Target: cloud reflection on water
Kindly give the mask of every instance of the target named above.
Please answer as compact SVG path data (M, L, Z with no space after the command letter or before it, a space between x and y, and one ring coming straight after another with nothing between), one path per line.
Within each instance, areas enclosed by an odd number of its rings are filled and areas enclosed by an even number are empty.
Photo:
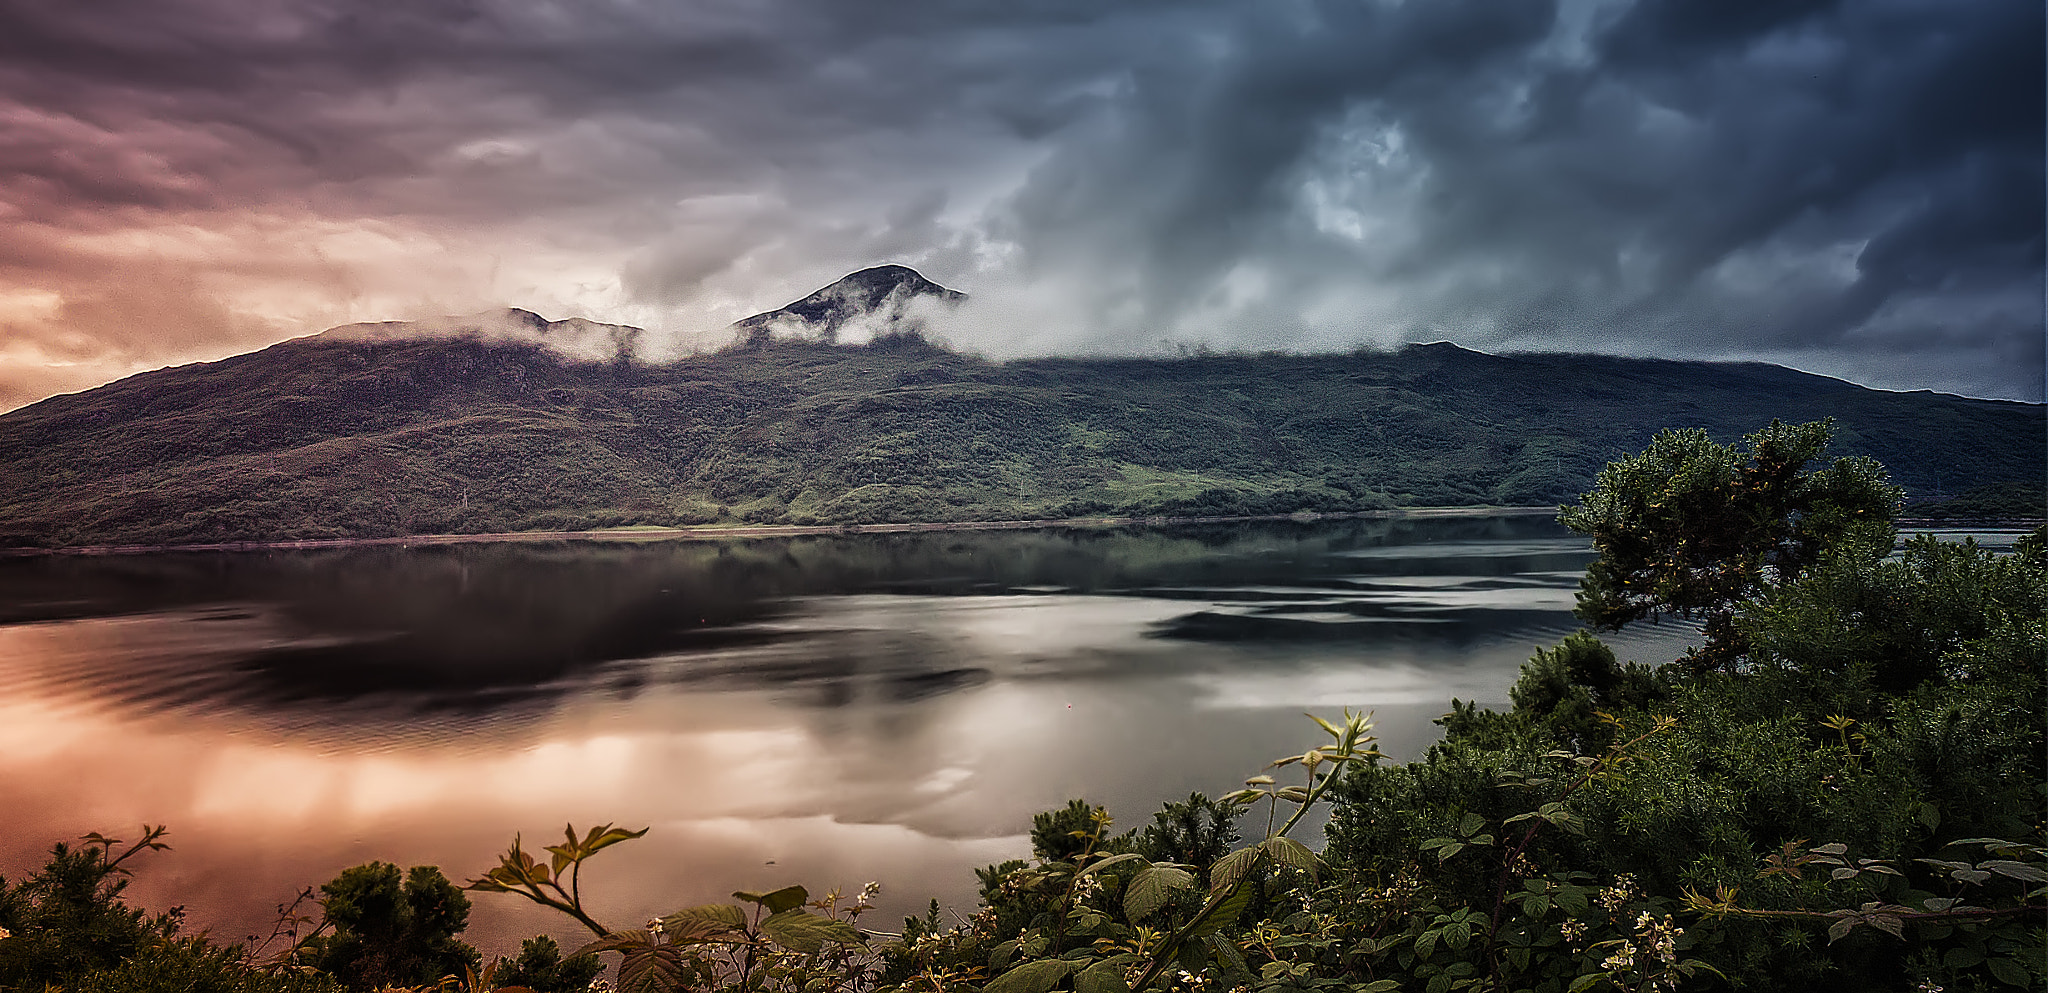
M1399 756L1424 747L1451 695L1500 703L1520 661L1569 630L1570 586L1588 551L1547 519L1363 521L1151 530L881 536L625 546L530 546L0 562L0 738L0 793L17 800L1 818L0 869L17 874L49 840L168 820L178 846L140 874L133 893L158 906L181 900L231 935L265 924L268 906L356 861L439 863L454 877L479 873L514 831L550 838L564 820L656 827L592 874L599 906L616 921L633 921L747 886L891 884L887 915L972 899L970 867L1023 853L1029 813L1085 793L1133 826L1159 801L1197 789L1215 793L1310 738L1301 710L1376 709L1385 746ZM540 928L575 936L503 896L483 895L471 937L495 951ZM1683 629L1643 639L1642 652L1675 654Z

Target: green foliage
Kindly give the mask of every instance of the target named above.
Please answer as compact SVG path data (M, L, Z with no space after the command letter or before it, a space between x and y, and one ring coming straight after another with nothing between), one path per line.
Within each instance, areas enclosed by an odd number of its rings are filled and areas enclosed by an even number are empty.
M333 976L351 989L374 989L385 986L435 984L445 977L475 970L481 958L476 950L456 937L465 928L470 907L468 899L433 866L415 866L403 873L391 863L373 862L348 869L321 887L324 922L331 931L302 943L299 953L302 963Z
M153 914L123 904L121 896L127 885L128 861L141 852L166 849L164 827L145 827L143 837L114 854L121 841L92 833L81 846L56 843L45 866L13 887L0 879L0 958L0 989L40 990L46 985L66 985L91 971L112 968L176 934L182 911Z
M1169 802L1154 814L1154 822L1141 830L1134 840L1133 850L1154 862L1189 865L1205 878L1209 868L1234 848L1241 838L1235 822L1243 807L1236 804L1211 800L1202 793L1192 791L1185 800Z
M528 988L537 993L576 993L587 989L603 969L603 965L593 953L564 958L558 945L552 938L543 935L527 939L522 943L519 955L511 959L500 958L495 964L497 983L501 986L516 986Z
M1662 692L1649 668L1637 665L1620 666L1610 648L1587 632L1574 632L1552 649L1540 649L1523 668L1517 683L1509 692L1516 711L1557 730L1560 744L1594 748L1605 743L1602 734L1604 723L1597 719L1600 712L1642 707Z
M340 993L344 989L330 977L289 971L271 973L254 966L240 947L215 945L203 938L191 937L153 943L115 966L84 975L65 989L78 993Z
M1829 555L1874 558L1889 550L1894 535L1890 519L1902 496L1878 463L1866 458L1839 458L1817 469L1807 469L1825 450L1833 431L1832 420L1791 426L1775 422L1736 445L1718 445L1703 431L1664 431L1639 455L1618 460L1600 472L1595 488L1559 515L1560 522L1591 537L1600 557L1587 569L1578 598L1578 615L1589 624L1606 629L1665 614L1703 620L1707 643L1696 664L1729 667L1744 650L1731 629L1736 605L1776 584L1791 582Z

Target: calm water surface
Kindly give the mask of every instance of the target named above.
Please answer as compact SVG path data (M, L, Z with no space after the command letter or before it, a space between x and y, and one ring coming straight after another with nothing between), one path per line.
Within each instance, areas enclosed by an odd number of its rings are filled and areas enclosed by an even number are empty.
M1572 593L1590 549L1544 516L600 545L581 544L0 560L0 870L17 879L52 841L96 830L130 837L141 822L170 823L175 850L149 858L130 891L144 905L188 904L193 923L234 938L267 924L274 904L363 860L438 864L457 881L481 873L516 831L536 847L556 839L564 821L654 828L593 863L584 887L600 917L620 926L743 888L885 884L884 928L931 897L971 907L972 867L1026 854L1029 814L1081 795L1108 806L1124 828L1145 822L1160 801L1198 789L1215 795L1318 736L1302 711L1375 710L1386 750L1409 757L1428 745L1452 696L1499 704L1530 651L1573 631ZM470 939L493 954L542 929L578 941L574 926L506 895L476 894ZM1689 630L1668 626L1612 640L1625 658L1660 662L1681 652Z

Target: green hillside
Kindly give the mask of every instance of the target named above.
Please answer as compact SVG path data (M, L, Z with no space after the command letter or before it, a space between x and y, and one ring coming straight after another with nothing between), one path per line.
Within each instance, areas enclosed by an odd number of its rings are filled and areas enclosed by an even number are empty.
M773 342L658 366L571 364L536 346L471 340L342 340L311 337L213 363L156 371L0 415L0 546L265 540L737 522L850 523L1132 515L1258 514L1428 505L1551 504L1577 496L1606 461L1641 448L1657 428L1700 427L1726 441L1769 422L1837 417L1836 451L1878 457L1913 494L2043 478L2044 424L2042 405L1875 391L1778 367L1559 355L1490 356L1439 343L1384 353L986 362L907 338L859 347Z

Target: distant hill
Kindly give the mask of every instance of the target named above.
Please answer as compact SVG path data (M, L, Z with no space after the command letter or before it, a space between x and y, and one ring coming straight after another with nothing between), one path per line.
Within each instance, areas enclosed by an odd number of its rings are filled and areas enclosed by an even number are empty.
M566 333L593 341L632 330L503 313L415 328L381 326L303 338L225 360L141 374L85 393L55 397L0 417L0 546L199 542L752 521L814 523L1341 511L1410 505L1531 505L1573 500L1607 461L1641 448L1660 427L1699 427L1728 440L1771 421L1838 418L1837 452L1875 456L1916 496L2043 478L2043 406L1924 393L1887 393L1778 367L1549 354L1493 356L1438 343L1379 353L986 362L897 334L860 347L773 339L659 366L571 360L541 342Z

